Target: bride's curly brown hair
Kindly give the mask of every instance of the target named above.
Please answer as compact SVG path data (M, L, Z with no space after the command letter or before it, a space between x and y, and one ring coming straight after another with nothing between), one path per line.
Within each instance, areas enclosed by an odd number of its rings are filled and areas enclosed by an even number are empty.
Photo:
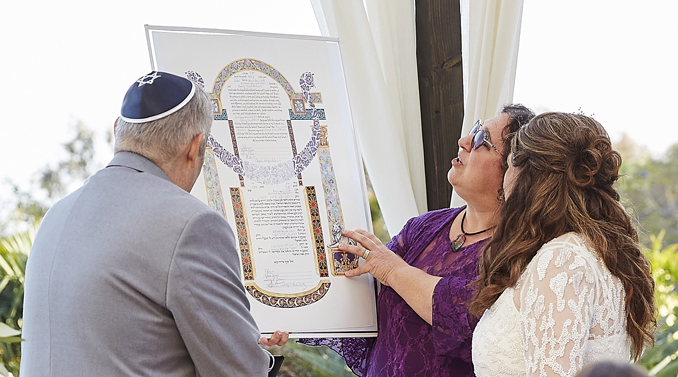
M622 161L619 153L613 150L607 133L597 121L584 115L551 112L538 115L516 133L511 143L512 163L518 170L510 195L502 207L499 222L492 238L485 249L480 262L480 275L476 282L478 291L470 306L471 312L479 316L494 303L505 289L514 286L528 264L543 244L565 233L574 232L587 236L611 273L620 279L625 289L625 306L627 318L627 330L633 342L633 356L637 361L645 343L653 343L652 333L655 326L654 282L651 275L649 262L641 252L637 234L630 217L619 202L619 195L612 185L618 178Z

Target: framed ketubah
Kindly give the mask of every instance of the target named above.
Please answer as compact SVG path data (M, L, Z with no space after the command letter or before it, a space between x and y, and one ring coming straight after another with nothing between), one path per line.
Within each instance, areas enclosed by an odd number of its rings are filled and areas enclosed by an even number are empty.
M289 331L292 337L374 336L377 330L375 282L370 274L347 279L343 273L365 261L349 253L337 252L339 243L354 242L340 235L343 229L372 229L363 167L353 128L338 39L205 29L145 26L153 70L165 71L189 78L211 97L214 121L208 140L202 172L191 193L224 216L236 234L240 256L242 277L253 314L262 333L267 334L277 330Z

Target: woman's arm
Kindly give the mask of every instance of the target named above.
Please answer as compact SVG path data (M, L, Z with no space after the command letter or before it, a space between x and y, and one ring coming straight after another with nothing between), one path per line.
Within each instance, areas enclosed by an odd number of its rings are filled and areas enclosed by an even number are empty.
M559 244L557 247L547 244L544 249L539 251L528 267L523 280L518 288L519 294L514 298L514 302L519 310L522 339L525 349L525 363L528 376L574 376L583 366L584 358L593 325L594 303L598 294L596 285L599 283L597 266L570 245Z
M339 249L362 257L365 253L365 249L371 250L364 264L355 269L345 272L346 277L358 276L369 272L379 281L383 284L392 287L408 304L418 315L428 323L432 325L433 292L441 277L431 275L407 263L399 256L390 250L375 236L363 230L352 231L344 230L344 235L357 241L360 245L353 245L343 244L339 245Z
M476 289L468 284L477 276L472 272L470 277L458 271L440 277L431 275L403 261L399 255L404 255L402 241L397 237L389 244L396 253L385 246L374 236L362 230L354 232L346 231L345 235L359 242L358 246L345 245L340 249L362 256L366 245L370 252L364 265L347 273L346 276L355 276L368 272L384 284L392 287L422 319L432 326L432 339L436 354L459 358L471 362L470 345L473 330L478 320L468 313L467 303L473 296ZM469 271L476 271L471 267Z
M408 304L417 314L429 324L432 324L433 308L433 294L436 287L442 278L438 276L431 275L415 267L413 267L401 260L402 264L397 265L391 274L387 285L391 286Z

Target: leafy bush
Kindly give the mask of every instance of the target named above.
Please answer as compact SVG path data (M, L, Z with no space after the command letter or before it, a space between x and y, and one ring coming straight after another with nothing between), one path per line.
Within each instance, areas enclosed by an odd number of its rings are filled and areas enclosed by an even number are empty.
M26 262L28 258L35 234L37 225L27 230L0 239L0 325L5 324L10 329L5 331L20 329L22 325L23 307L23 298ZM0 365L5 367L0 369L0 373L6 375L11 372L15 377L19 375L21 339L15 335L5 336L5 340L0 342Z
M641 360L641 364L650 371L650 374L661 377L676 376L678 372L678 319L678 243L663 247L663 240L666 233L663 229L659 234L650 236L651 244L649 248L644 248L644 252L650 261L656 286L655 293L656 304L658 308L658 327L655 337L656 343L654 347L646 350Z
M285 358L278 376L283 377L355 377L346 364L343 358L326 346L318 347L307 346L303 344L297 343L293 340L289 340L284 346L270 352L284 355Z

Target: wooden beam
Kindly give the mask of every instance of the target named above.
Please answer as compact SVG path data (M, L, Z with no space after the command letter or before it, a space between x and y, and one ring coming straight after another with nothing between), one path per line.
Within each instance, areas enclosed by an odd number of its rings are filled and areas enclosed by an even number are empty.
M428 209L432 210L449 207L452 189L447 179L447 173L451 166L451 161L457 154L458 147L457 142L461 134L464 110L462 59L461 54L461 20L458 0L415 0L418 73L427 196Z

